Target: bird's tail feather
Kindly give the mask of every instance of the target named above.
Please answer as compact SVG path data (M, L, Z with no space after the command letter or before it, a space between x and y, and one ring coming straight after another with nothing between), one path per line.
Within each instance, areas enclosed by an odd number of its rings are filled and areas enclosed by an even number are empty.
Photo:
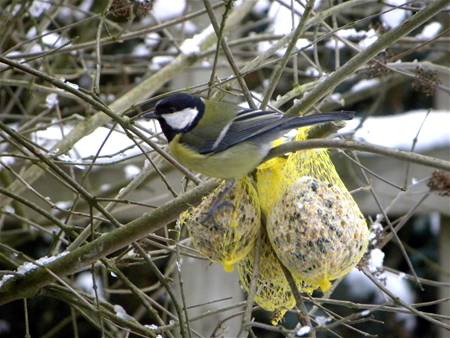
M345 120L351 120L354 116L354 112L348 111L342 111L338 112L333 112L304 116L295 117L286 121L282 126L283 129L292 129L307 126L328 122L338 121Z

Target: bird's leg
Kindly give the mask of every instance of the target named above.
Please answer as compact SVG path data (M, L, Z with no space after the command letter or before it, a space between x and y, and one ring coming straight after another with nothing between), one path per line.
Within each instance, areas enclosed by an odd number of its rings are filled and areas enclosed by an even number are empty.
M201 222L204 223L211 220L214 226L218 227L218 223L216 222L215 215L220 209L230 207L232 211L235 208L232 202L228 201L224 201L225 197L231 192L235 184L235 180L231 179L226 182L223 190L221 190L217 197L213 202L210 209L205 215Z

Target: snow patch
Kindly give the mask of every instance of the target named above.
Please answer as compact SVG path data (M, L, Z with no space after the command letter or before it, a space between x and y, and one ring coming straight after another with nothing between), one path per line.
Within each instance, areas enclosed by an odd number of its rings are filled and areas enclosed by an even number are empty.
M314 318L318 326L323 326L332 321L332 318L324 316L317 316Z
M63 80L65 84L76 90L79 90L79 86L78 85L67 80Z
M386 302L386 296L370 279L357 269L353 269L346 277L343 284L347 285L348 291L353 301L362 302L368 301L371 297L375 297L374 303L378 304L382 304ZM396 274L391 272L385 271L379 277L384 283L386 288L397 297L407 304L411 304L414 303L414 292L410 285L404 277L403 279L403 274ZM413 331L417 323L416 319L413 315L406 313L396 313L395 316L400 323L409 331ZM369 315L368 310L366 310L361 312L361 316L365 316Z
M184 55L190 56L197 55L200 51L201 46L214 32L212 25L211 25L206 28L200 33L195 35L191 38L187 39L180 45L180 49Z
M277 1L274 1L270 7L268 14L269 19L272 21L272 30L274 34L279 35L277 34L284 35L289 34L299 23L300 18L304 11L304 7L308 1L304 0L298 0L293 2L294 16L293 23L291 19L292 15L291 6L291 0L281 0ZM315 0L313 7L315 9L319 7L321 2L320 0Z
M7 166L9 166L15 163L16 159L15 157L9 156L3 156L1 153L2 149L0 147L0 172L3 168L3 164Z
M159 328L157 325L153 324L147 325L149 324L145 325L143 325L147 328L153 330L158 330Z
M423 152L434 149L448 147L450 146L450 111L431 111L426 118L427 110L418 110L396 115L370 117L366 119L361 127L355 131L353 138L358 141L394 148L407 151L411 150L412 143L423 123L415 148L415 152ZM360 125L360 119L356 118L347 122L346 126L339 133L351 133Z
M0 280L0 289L6 282L7 284L7 281L11 279L16 275L10 274L5 274L7 275L3 275L3 276Z
M147 47L152 48L159 44L160 40L161 39L159 34L155 32L151 32L145 36L144 43Z
M42 36L42 40L43 44L49 47L56 48L62 47L62 46L67 44L69 40L67 38L63 37L57 33L51 33L47 34L48 32L46 31L44 36Z
M411 15L410 11L398 8L393 9L393 6L398 7L407 4L408 1L400 0L389 0L385 1L387 5L382 8L382 12L380 18L384 27L391 29L395 28L398 26Z
M328 98L328 100L335 102L343 106L345 105L345 101L341 93L332 93Z
M303 326L299 328L296 333L296 336L301 337L302 337L310 333L311 329L311 327L309 326Z
M152 12L155 17L160 21L171 19L182 15L186 6L186 0L170 0L170 6L166 0L156 0L153 7Z
M378 33L373 29L366 31L362 30L358 31L352 27L348 29L343 29L336 31L335 35L343 39L354 41L360 41L359 45L363 50L375 42L378 38ZM332 38L325 43L325 47L332 49L340 49L346 46L345 44L337 38Z
M74 285L78 288L89 294L93 296L95 296L94 284L93 277L92 273L90 271L86 271L80 273L76 276ZM98 296L100 299L104 299L104 291L103 284L101 279L98 275L94 275L97 292Z
M134 47L132 52L131 53L132 55L140 57L146 56L150 55L150 50L149 50L147 45L143 43L139 43L141 44L138 44Z
M370 314L370 310L365 310L360 313L360 314L362 317L366 317Z
M433 22L428 24L427 24L420 33L416 35L417 40L418 39L425 40L430 40L437 36L438 34L442 29L443 28L441 23L437 22Z
M364 39L359 42L359 46L363 49L365 49L369 47L371 45L376 42L378 38L378 34L375 30L371 29L367 32L367 33L366 37Z
M153 71L157 71L174 60L175 58L174 56L167 55L163 55L159 56L154 56L149 64L149 69Z
M31 271L36 269L40 266L49 264L66 255L70 252L68 251L64 251L54 256L44 256L38 259L33 262L26 262L21 265L17 267L16 274L19 275L24 275ZM9 280L13 278L16 275L10 274L5 274L0 281L0 288Z
M320 75L320 73L316 68L312 67L307 67L305 71L305 75L307 76L314 77L319 77Z
M136 145L122 130L120 127L117 127L111 132L109 128L103 127L98 127L95 131L79 140L70 152L64 155L59 156L58 159L69 162L80 162L82 161L86 163L94 158L101 146L101 149L95 163L109 163L129 157L141 154L141 151ZM71 131L74 125L65 125L61 131L60 125L53 125L45 129L37 131L32 134L32 139L38 144L49 151L66 135ZM151 121L141 120L138 124L143 128L153 133L159 133L160 127ZM151 139L153 136L149 133L145 135ZM51 152L58 153L54 148ZM107 142L103 142L108 137ZM147 147L143 145L144 149Z
M139 167L131 164L124 167L125 175L126 179L130 180L137 176L140 172L141 171Z
M435 236L438 236L440 232L440 225L441 227L440 220L440 213L438 212L432 212L429 217L430 217L430 229L431 233Z
M24 275L29 272L39 267L40 266L49 264L62 257L68 254L70 252L68 251L64 251L57 255L53 256L44 256L38 259L33 262L27 262L21 265L17 268L17 273L21 275Z
M125 309L120 305L117 304L113 306L115 313L116 316L121 319L129 321L130 320L134 320L134 318L126 313Z
M56 93L52 93L48 95L47 94L46 100L46 104L49 109L51 109L57 105L58 105L59 101L58 99L58 95Z
M369 271L373 273L379 271L383 266L383 265L385 254L381 249L377 248L375 248L370 251L368 263L368 267Z
M269 9L270 5L270 1L268 0L261 0L257 2L253 8L252 11L257 14L262 15Z
M404 303L411 304L415 302L414 292L409 283L400 275L386 271L380 276L384 281L386 288L393 294L397 297L401 299ZM414 315L407 313L396 313L395 316L404 328L410 332L414 330L417 324L417 320ZM384 303L387 299L390 300L385 294L378 290L377 296L375 301L380 304Z
M69 201L59 201L55 203L56 206L61 209L66 209L66 210L70 208L72 205L72 201L68 200Z
M379 80L377 79L363 79L361 80L352 86L354 87L351 88L351 92L356 92L360 91L376 86L379 82Z
M46 1L34 0L28 10L29 14L34 17L38 17L42 15L44 12L45 11L49 10L52 5L51 1Z

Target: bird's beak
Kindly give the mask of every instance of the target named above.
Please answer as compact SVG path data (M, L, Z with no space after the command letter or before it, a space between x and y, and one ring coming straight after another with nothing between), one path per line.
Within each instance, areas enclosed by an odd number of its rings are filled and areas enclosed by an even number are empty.
M144 114L143 117L147 119L156 119L158 118L157 114L153 111L151 111L149 112Z

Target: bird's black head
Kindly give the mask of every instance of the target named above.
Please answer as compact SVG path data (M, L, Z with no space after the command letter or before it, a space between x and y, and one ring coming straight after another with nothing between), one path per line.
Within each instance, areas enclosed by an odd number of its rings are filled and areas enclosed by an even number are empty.
M172 95L157 102L154 112L146 116L149 118L156 118L160 123L162 130L169 142L179 133L185 133L195 127L203 115L205 108L205 104L201 98L187 94L181 93Z

